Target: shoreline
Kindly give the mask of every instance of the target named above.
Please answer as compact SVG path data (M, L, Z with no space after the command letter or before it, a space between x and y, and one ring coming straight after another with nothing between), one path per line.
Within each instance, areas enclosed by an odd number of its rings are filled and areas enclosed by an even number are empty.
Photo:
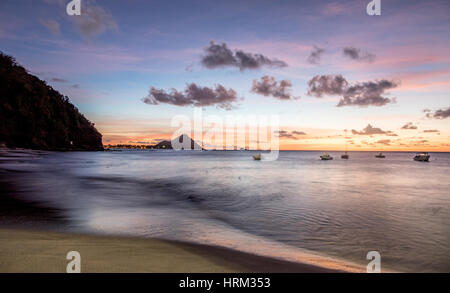
M306 263L291 262L270 257L257 255L222 247L156 239L150 239L110 236L101 236L85 234L77 234L20 229L0 228L0 237L2 244L0 248L0 273L19 273L23 272L44 273L65 273L67 264L66 255L71 250L79 251L81 255L81 271L88 273L129 273L133 272L138 273L238 273L337 273L346 271L322 267Z
M197 151L220 152L270 152L270 150L259 150L255 149L243 150L218 150L210 149L196 150L192 150L156 149L148 149L126 148L105 148L102 150L71 149L39 149L19 148L21 147L14 148L4 147L0 147L0 152L24 152L49 153L53 152L57 153L74 152L107 152L130 151L174 151L178 152L183 151ZM386 150L382 153L418 153L423 152L440 154L438 153L450 153L450 151L426 150ZM327 149L321 150L297 149L279 149L278 152L344 152L344 149ZM353 153L378 153L381 151L378 149L376 150L349 150L346 152Z

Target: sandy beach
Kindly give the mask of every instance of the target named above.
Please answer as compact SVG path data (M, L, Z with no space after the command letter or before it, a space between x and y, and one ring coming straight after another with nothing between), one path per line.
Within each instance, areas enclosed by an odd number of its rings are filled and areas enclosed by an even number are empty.
M184 243L172 242L161 240L84 235L24 230L0 229L0 273L65 273L67 264L66 254L73 250L80 252L81 258L81 271L85 273L180 273L197 273L206 272L210 273L257 272L337 272L332 270L306 264L292 263L271 258L258 256L223 248Z

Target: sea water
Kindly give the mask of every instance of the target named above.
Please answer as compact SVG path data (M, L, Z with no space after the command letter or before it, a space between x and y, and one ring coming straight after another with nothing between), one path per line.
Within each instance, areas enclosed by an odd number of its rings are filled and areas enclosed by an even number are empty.
M339 268L339 264L351 263L363 268L368 262L365 257L369 251L379 251L383 270L414 272L450 272L450 153L432 153L430 163L413 161L414 153L400 152L385 152L386 159L377 159L372 152L349 152L350 160L340 160L340 153L329 152L335 160L321 161L319 152L281 151L277 161L252 160L253 151L124 151L119 152L4 152L0 157L0 179L9 191L2 191L0 196L13 198L19 205L5 206L0 210L3 226L22 224L38 226L45 222L65 231L168 239L220 246L294 261L307 262ZM29 205L41 211L38 218L28 219L36 214L22 205Z

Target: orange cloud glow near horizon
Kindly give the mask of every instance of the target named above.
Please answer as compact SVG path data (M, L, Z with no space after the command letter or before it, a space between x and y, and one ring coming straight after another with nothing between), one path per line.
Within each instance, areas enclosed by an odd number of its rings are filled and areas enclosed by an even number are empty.
M423 130L415 130L415 132L400 133L393 136L389 134L371 135L359 135L347 134L346 140L343 131L330 129L307 129L305 135L296 136L289 138L279 137L279 150L286 150L310 151L314 150L344 151L347 146L347 151L406 151L417 152L421 151L438 152L450 152L449 135L439 132L434 132L424 133ZM171 140L173 132L165 132L160 129L157 133L149 135L133 135L133 133L104 133L103 141L105 145L127 144L132 145L150 145L155 144L162 140ZM227 146L232 150L236 142L227 143L226 137L228 133L224 132L222 137L214 138L215 141L208 141L200 139L191 134L195 141L202 145L207 149L221 148L223 146ZM246 142L237 143L237 149L243 149L249 145L247 133Z

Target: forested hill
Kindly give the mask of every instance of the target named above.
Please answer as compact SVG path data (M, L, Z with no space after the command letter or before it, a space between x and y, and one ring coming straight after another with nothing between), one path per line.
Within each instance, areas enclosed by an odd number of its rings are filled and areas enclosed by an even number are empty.
M91 122L84 117L75 106L70 103L68 97L62 95L37 77L30 74L23 67L16 63L15 59L0 52L0 143L12 148L23 148L47 150L103 150L102 137Z

